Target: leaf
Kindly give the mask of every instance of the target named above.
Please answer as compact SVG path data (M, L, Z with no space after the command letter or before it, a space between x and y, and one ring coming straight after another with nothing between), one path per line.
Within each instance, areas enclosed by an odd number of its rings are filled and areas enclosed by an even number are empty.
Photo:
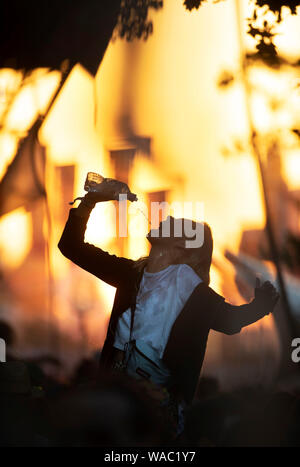
M269 9L271 11L278 14L278 22L282 21L281 20L281 11L284 6L290 9L292 15L298 14L297 13L297 8L300 4L300 2L299 1L291 0L256 0L256 5L260 7L267 6Z
M256 51L257 58L259 58L265 63L270 66L276 66L280 65L280 60L277 54L277 51L275 46L272 42L268 43L265 42L263 37L257 45L256 44L257 53Z
M261 33L260 29L256 28L255 28L250 24L249 23L249 28L247 32L250 35L255 38L255 36L260 35L261 37Z
M224 88L232 84L233 84L234 80L235 79L233 74L230 72L225 70L221 73L217 82L218 87L220 88Z
M190 11L195 8L196 9L198 9L203 1L206 1L204 0L184 0L184 5L186 8L186 9Z
M161 9L163 6L163 0L122 0L118 22L114 36L118 36L127 40L130 41L136 38L142 38L146 40L153 31L153 24L151 20L148 20L148 13L150 8L157 10Z
M292 129L291 131L295 134L300 138L300 130L298 129Z

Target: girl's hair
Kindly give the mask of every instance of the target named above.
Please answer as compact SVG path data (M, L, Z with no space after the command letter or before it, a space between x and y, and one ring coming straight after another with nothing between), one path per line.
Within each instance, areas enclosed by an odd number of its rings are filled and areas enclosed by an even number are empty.
M202 246L198 248L193 249L191 248L187 250L187 259L186 263L194 269L194 270L207 286L210 282L210 270L212 259L213 245L213 241L211 229L207 223L203 223L204 227L204 241Z

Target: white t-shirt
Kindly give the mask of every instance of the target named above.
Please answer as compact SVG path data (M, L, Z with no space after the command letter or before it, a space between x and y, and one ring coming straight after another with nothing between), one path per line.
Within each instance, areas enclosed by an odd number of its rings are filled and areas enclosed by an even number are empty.
M172 265L156 273L151 273L144 271L137 296L132 339L143 341L149 345L158 352L160 358L162 358L173 324L183 308L187 300L197 285L202 281L190 266L183 264L178 265ZM131 309L129 308L120 316L116 330L114 345L117 349L124 350L125 344L129 342L130 336Z

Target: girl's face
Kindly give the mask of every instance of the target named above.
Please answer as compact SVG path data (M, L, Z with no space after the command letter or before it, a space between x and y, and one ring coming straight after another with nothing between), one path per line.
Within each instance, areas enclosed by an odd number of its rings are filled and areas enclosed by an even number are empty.
M176 245L184 247L187 239L191 241L196 237L198 231L203 229L201 223L197 223L191 220L182 218L178 219L171 216L168 216L164 221L160 222L158 229L151 229L147 236L147 238L151 244L163 243L165 246L168 244L173 246Z
M182 219L176 219L169 215L165 220L160 222L159 227L155 229L151 229L148 234L147 237L151 244L163 242L165 244L170 243L170 244L177 240L183 239L182 232L183 234L182 223Z

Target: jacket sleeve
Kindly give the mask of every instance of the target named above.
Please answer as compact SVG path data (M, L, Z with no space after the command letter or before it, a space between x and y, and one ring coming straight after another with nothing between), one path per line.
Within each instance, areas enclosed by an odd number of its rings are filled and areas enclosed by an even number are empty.
M272 309L266 307L264 303L260 303L256 298L251 303L238 306L232 305L224 301L223 303L219 305L216 311L213 324L211 329L230 335L232 334L239 333L243 327L247 326L259 320L272 311Z
M84 237L88 220L89 219L90 211L84 214L78 215L76 208L71 208L69 214L69 216L58 245L59 249L64 256L80 267L89 272L110 285L117 287L127 282L131 277L133 273L133 269L134 261L125 258L121 258L104 251L100 248L84 242Z

